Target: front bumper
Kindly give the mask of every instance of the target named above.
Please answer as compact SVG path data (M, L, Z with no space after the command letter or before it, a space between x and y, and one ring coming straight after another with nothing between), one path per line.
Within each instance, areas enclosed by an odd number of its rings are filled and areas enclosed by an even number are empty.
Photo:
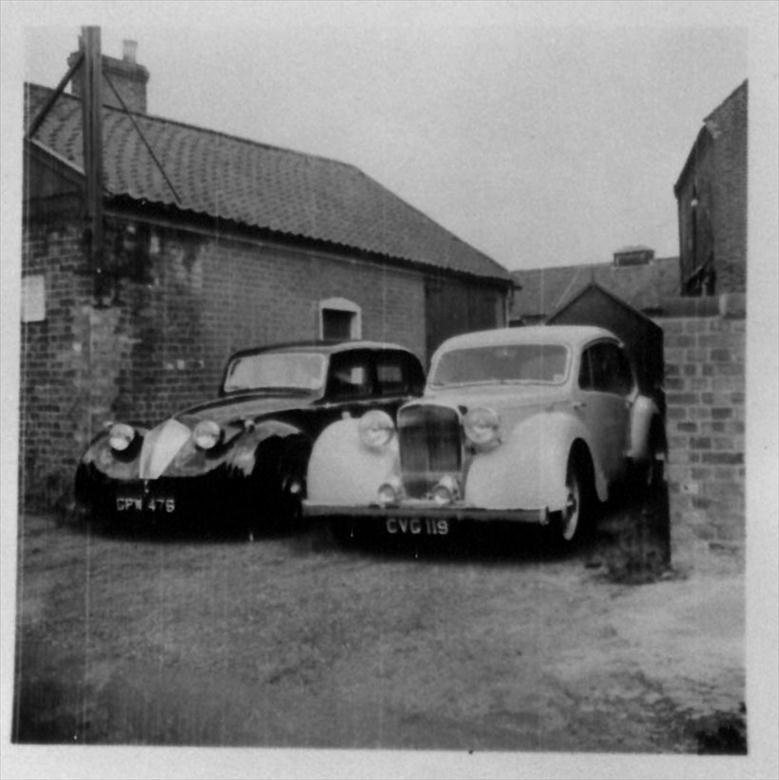
M93 467L82 467L76 476L76 498L78 503L89 510L95 518L128 525L145 524L168 526L205 522L211 525L224 525L253 514L272 513L275 508L256 488L249 479L229 474L224 469L217 469L202 475L178 478L162 477L152 480L119 480L108 477Z
M352 505L331 505L317 504L307 501L303 502L303 517L328 518L358 517L367 520L388 520L396 518L443 519L456 522L510 522L536 524L544 526L550 523L550 513L547 508L533 509L487 509L470 506L460 503L454 503L442 506L431 501L419 500L406 500L402 504L381 506L377 505L356 506Z
M243 504L233 486L224 485L221 480L196 479L174 480L159 479L147 482L139 481L107 481L101 484L94 484L89 492L80 497L80 503L91 508L95 515L119 521L165 523L231 516L240 510Z

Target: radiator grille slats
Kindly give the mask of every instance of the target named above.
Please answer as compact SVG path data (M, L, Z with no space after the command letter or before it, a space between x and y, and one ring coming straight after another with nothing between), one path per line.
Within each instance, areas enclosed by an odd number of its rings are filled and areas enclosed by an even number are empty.
M415 498L424 497L445 474L459 474L462 460L462 441L460 419L456 411L448 407L422 405L409 407L401 411L398 418L401 464L404 486L408 495Z

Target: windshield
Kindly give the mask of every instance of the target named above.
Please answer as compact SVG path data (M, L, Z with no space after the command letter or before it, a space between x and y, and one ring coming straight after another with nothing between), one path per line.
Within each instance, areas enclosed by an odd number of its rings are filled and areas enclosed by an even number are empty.
M242 356L235 359L229 365L224 383L224 393L249 390L270 389L295 389L308 392L320 389L324 383L326 360L324 355L317 353L305 353L301 352L279 353L274 352Z
M567 374L568 352L566 347L559 345L532 344L479 347L455 350L443 354L437 363L430 381L431 386L457 385L476 383L505 383L518 382L558 384L564 382Z

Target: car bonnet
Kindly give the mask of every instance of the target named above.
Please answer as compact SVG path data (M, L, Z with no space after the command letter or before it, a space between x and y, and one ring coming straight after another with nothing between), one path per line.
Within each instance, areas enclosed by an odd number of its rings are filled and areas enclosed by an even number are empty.
M312 394L289 393L282 396L278 395L244 395L222 398L184 410L175 416L179 420L212 420L222 426L233 422L286 411L291 411L310 406L317 397Z

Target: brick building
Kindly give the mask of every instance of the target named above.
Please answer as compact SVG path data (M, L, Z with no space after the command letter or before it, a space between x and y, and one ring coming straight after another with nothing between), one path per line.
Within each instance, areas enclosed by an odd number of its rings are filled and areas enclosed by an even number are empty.
M25 143L20 464L23 496L56 500L67 494L75 463L87 441L109 419L120 418L149 423L214 393L229 352L252 345L324 337L356 337L401 342L424 359L441 340L453 333L505 324L512 279L506 270L350 165L263 144L146 114L147 70L135 62L133 47L127 47L122 61L104 56L103 66L131 113L117 107L109 89L102 107L104 221L107 294L96 299L85 235L82 109L77 82L73 94L61 94L36 132ZM53 89L27 84L25 106L28 126L53 94Z
M678 210L682 295L711 295L723 292L746 292L747 222L747 132L748 82L744 81L726 100L706 117L674 188Z

